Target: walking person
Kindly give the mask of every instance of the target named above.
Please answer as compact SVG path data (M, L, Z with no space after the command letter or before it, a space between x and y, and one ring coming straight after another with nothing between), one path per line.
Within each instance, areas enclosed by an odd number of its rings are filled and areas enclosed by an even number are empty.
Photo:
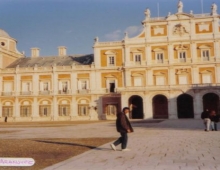
M208 109L206 109L202 112L201 117L203 120L205 127L205 131L207 131L208 133L210 126L211 121L210 118L210 113Z
M122 151L127 151L131 150L127 148L127 145L128 137L127 133L129 133L133 132L133 129L129 121L129 120L126 115L129 114L129 109L128 107L124 107L122 111L123 112L121 112L117 114L116 127L117 131L120 133L121 137L118 138L114 143L110 145L112 149L116 151L116 146L120 144L121 144L121 147Z
M219 121L219 117L213 109L210 114L211 126L213 132L214 130L217 131L217 122Z

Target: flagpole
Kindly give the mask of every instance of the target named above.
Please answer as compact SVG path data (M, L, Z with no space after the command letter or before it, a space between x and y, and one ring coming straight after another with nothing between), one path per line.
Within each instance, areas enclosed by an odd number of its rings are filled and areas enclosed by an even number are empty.
M158 20L159 18L159 3L157 3L158 16Z
M201 0L201 5L202 15L203 13L203 0Z

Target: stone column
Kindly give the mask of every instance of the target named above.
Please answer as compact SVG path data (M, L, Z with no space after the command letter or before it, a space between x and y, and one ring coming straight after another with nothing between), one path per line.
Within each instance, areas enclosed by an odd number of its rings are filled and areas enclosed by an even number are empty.
M216 68L216 76L215 74L216 79L216 83L219 84L220 82L220 75L219 77L220 73L220 65L217 65Z
M193 73L192 78L192 84L199 84L200 83L199 80L199 70L197 66L193 66L192 69L192 75Z
M94 49L94 58L95 68L100 68L101 66L101 56L100 51L96 46Z
M77 119L76 118L78 115L78 110L76 98L72 96L72 99L70 105L70 114L71 120Z
M147 65L151 65L152 62L151 49L150 45L146 45L148 46L145 48L146 53L146 57Z
M197 54L196 45L193 41L191 44L191 54L192 62L194 63L198 61L198 58Z
M170 67L169 70L169 83L168 81L169 85L176 85L175 72L175 68L174 67Z
M52 84L51 90L53 91L53 94L58 94L59 89L58 84L58 76L57 72L53 72L53 78L52 81L53 79Z
M153 105L151 104L152 102L152 100L149 95L146 95L144 100L143 107L145 107L145 110L144 119L149 119L153 118Z
M168 47L168 54L169 64L175 63L174 62L174 57L173 44L169 44Z
M21 78L20 74L16 74L15 79L14 85L15 87L14 86L15 95L19 95L19 94L21 91Z
M193 105L194 105L194 118L196 119L200 119L201 118L201 114L203 110L203 104L202 97L199 92L200 91L196 92L195 93Z
M127 69L126 69L123 74L124 74L124 81L123 79L125 87L127 87L131 86L131 71Z
M168 112L169 115L169 119L177 119L178 118L177 107L177 99L176 94L171 92L170 94L170 98L168 100L168 110L169 114Z
M150 68L148 69L147 70L147 75L148 83L147 81L148 84L146 85L153 85L154 84L153 79L153 72Z
M33 78L33 93L34 95L38 95L40 90L39 87L39 78L38 74L34 73Z
M33 118L40 117L39 112L39 107L38 102L36 97L34 97L34 100L32 104L32 116Z
M54 120L58 120L59 115L58 114L58 108L57 97L54 96L53 99L52 105L51 108L52 106L52 111L51 115L53 119Z
M72 94L76 93L77 91L77 90L78 86L77 88L78 84L77 76L76 72L72 72L71 75L71 88Z
M14 114L13 115L15 116L12 116L16 118L15 119L20 117L20 106L18 98L16 96L14 104Z
M214 57L217 58L215 59L220 58L220 47L219 49L220 45L218 41L214 41L214 49L215 47L214 53L215 51Z
M125 62L125 66L130 66L130 51L129 47L125 45L124 48L124 52L125 58L124 56L125 60L124 59Z

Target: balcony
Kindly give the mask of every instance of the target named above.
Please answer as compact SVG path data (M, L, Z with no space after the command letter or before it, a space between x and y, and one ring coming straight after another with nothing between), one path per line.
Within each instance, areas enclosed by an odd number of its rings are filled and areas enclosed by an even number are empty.
M71 94L71 91L69 90L60 90L59 89L58 94L65 94L63 95L67 94Z
M2 96L10 96L14 95L14 92L2 92Z
M51 91L47 90L48 91L44 90L46 91L39 91L39 95L48 95L52 93Z
M78 93L81 94L86 94L90 93L90 90L88 89L82 89L78 90Z
M32 92L30 91L24 91L20 92L20 95L32 95Z

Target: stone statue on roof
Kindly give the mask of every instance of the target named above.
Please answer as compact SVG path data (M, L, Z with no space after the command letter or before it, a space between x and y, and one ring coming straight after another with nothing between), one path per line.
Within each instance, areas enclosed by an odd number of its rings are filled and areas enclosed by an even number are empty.
M178 5L178 13L182 13L183 11L183 4L181 0L179 0L177 7Z
M147 19L149 19L151 15L150 9L148 7L145 11L146 20Z
M214 3L213 3L211 8L212 12L211 10L211 15L217 15L217 5Z

